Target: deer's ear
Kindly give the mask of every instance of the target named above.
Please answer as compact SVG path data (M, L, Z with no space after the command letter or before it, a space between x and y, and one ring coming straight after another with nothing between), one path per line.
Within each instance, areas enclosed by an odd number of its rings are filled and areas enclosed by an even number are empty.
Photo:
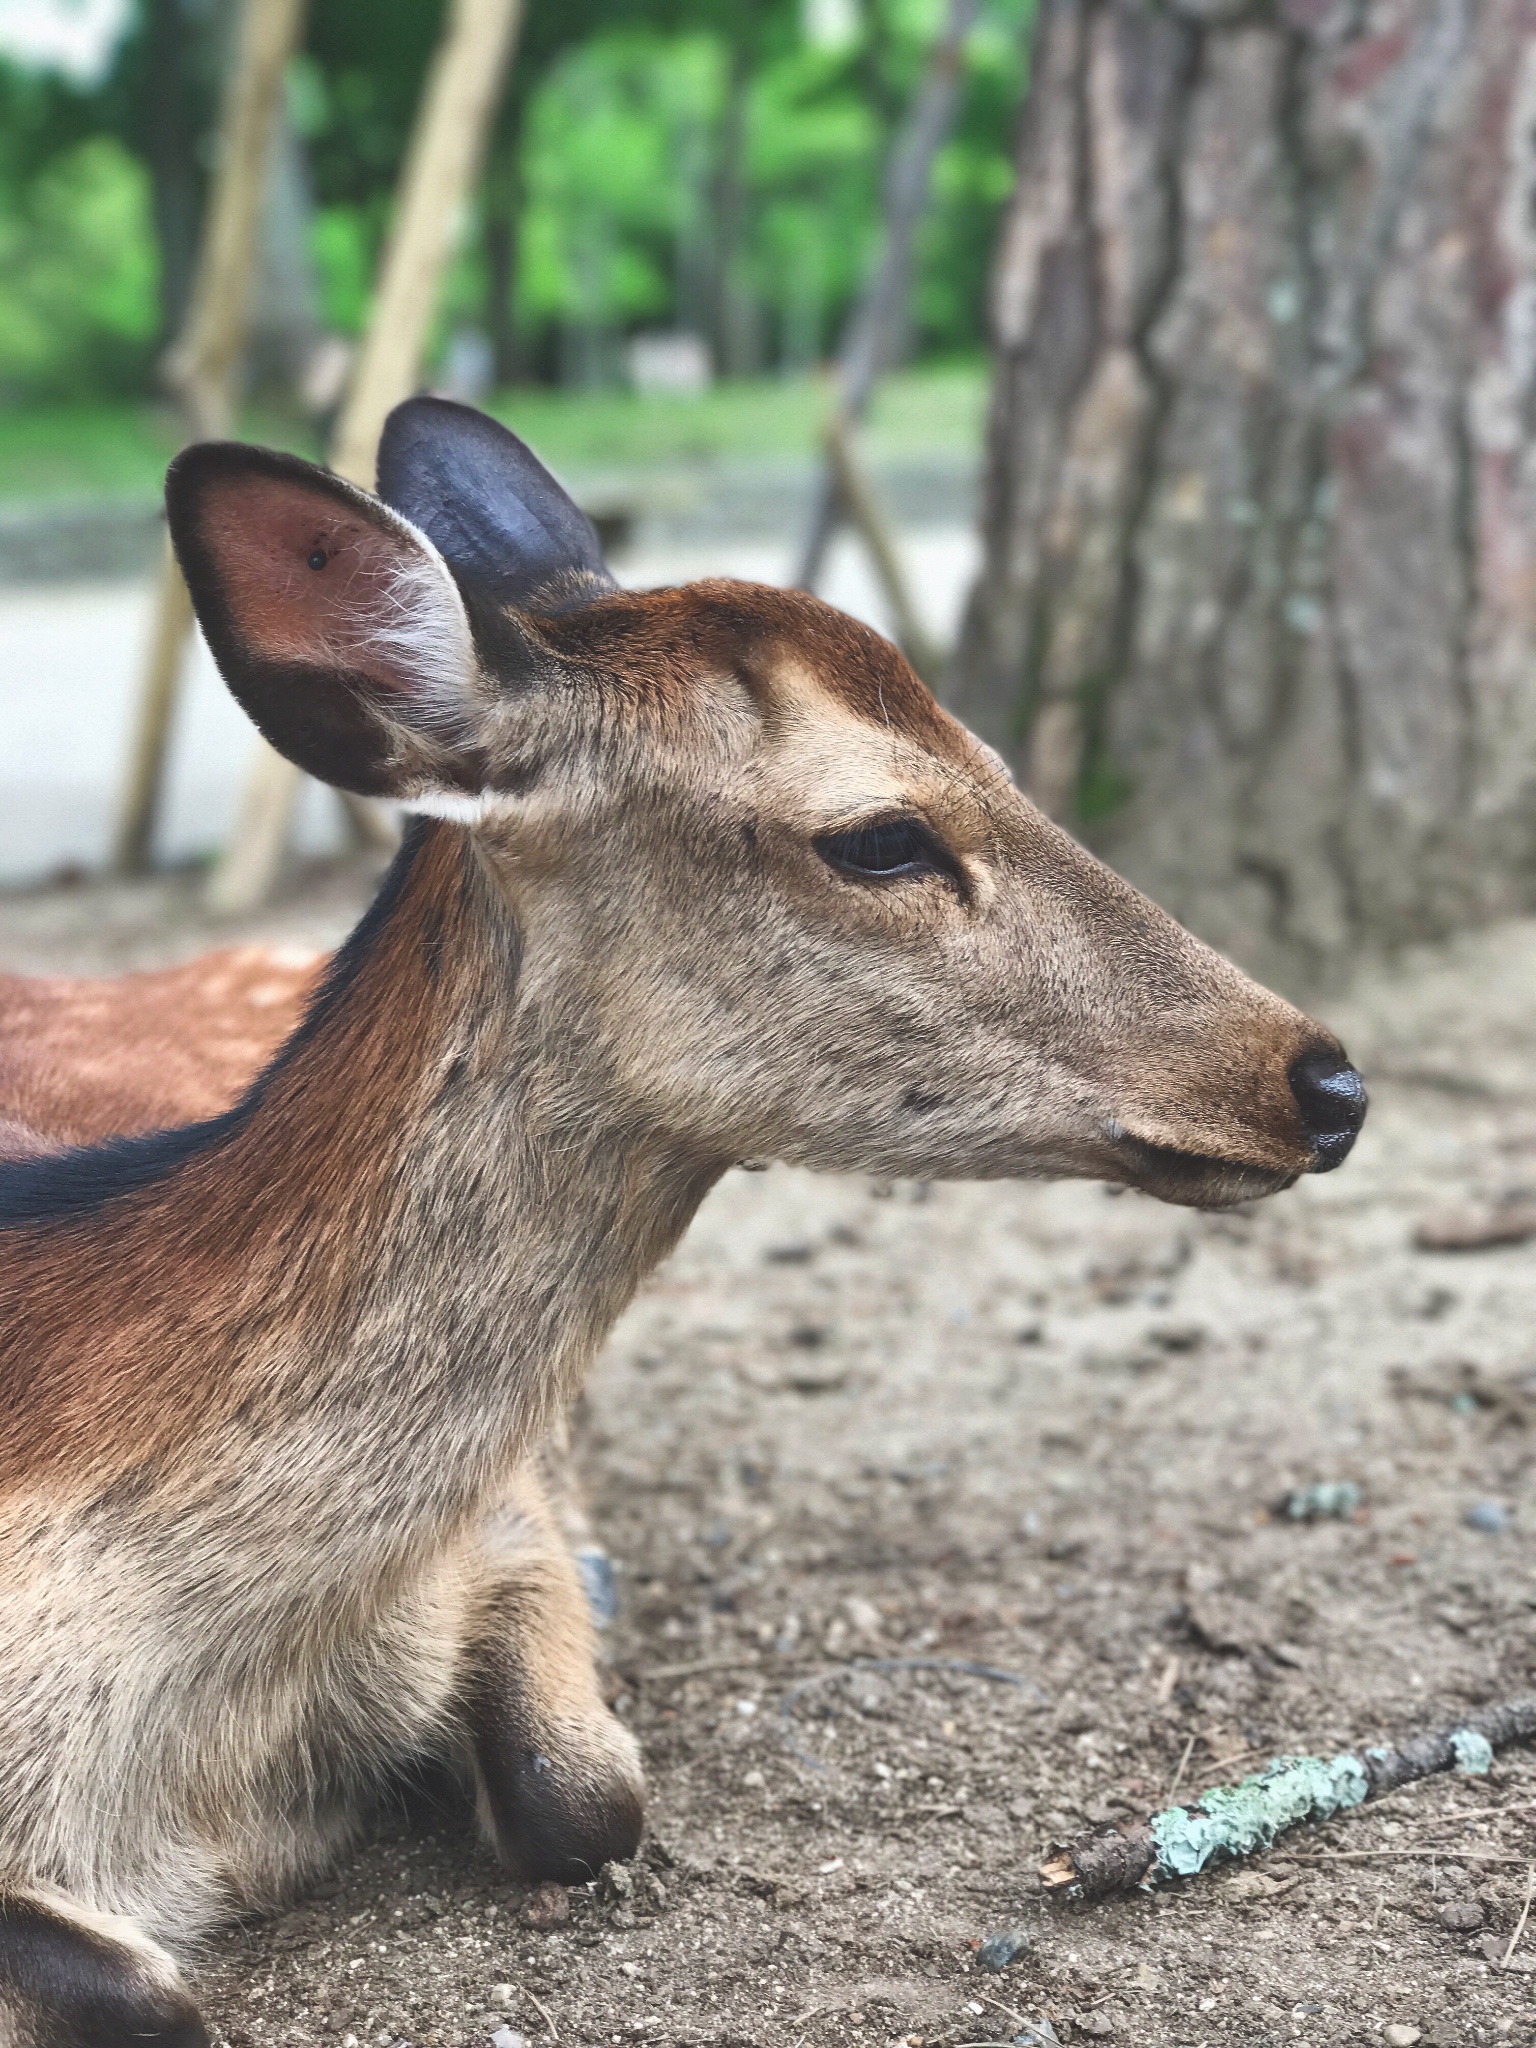
M495 602L540 613L573 610L617 589L592 523L522 441L487 415L447 400L418 396L396 407L385 423L377 462L379 495L430 537L457 577Z
M325 782L369 795L409 796L431 789L478 789L484 780L477 742L483 718L479 673L463 599L435 547L398 514L329 473L296 458L235 443L205 443L187 449L170 465L166 495L171 534L200 623L225 681L267 739L289 759Z

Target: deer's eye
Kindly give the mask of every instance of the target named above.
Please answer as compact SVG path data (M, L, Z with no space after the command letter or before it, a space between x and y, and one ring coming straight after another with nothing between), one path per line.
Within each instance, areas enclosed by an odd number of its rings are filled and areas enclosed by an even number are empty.
M933 873L953 874L953 859L921 821L907 816L880 821L854 830L824 835L815 841L816 850L831 866L851 875L882 880L916 877Z

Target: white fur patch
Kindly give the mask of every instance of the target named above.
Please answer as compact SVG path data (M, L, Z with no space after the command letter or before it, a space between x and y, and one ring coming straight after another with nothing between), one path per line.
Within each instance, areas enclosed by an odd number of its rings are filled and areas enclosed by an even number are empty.
M492 808L492 792L473 794L458 791L438 790L415 795L404 800L403 807L407 812L471 826L481 823Z
M396 513L392 517L412 545L401 550L369 606L368 616L361 623L362 648L406 679L413 695L409 723L450 740L460 739L473 709L473 681L478 667L463 599L443 559L427 535Z

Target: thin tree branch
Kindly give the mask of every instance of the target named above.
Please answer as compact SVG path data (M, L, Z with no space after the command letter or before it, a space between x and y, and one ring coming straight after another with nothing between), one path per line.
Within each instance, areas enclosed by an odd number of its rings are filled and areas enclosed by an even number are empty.
M1236 1787L1213 1788L1192 1809L1171 1806L1145 1820L1086 1835L1055 1851L1040 1871L1048 1895L1070 1898L1098 1897L1196 1873L1213 1861L1240 1859L1271 1844L1290 1827L1327 1819L1428 1775L1456 1768L1478 1774L1487 1769L1493 1751L1536 1736L1536 1695L1490 1705L1447 1730L1411 1738L1400 1746L1373 1748L1332 1757L1283 1757ZM1399 1854L1460 1856L1490 1861L1489 1854L1428 1846ZM1385 1851L1329 1852L1359 1860Z
M883 205L885 236L881 260L868 281L849 322L839 353L838 417L844 431L862 419L880 375L888 368L899 343L909 306L915 237L928 201L934 159L952 123L959 96L965 43L980 11L980 0L950 0L945 26L932 51L923 80L888 160ZM824 566L826 551L844 508L836 463L829 459L822 478L806 548L795 579L798 588L813 589Z

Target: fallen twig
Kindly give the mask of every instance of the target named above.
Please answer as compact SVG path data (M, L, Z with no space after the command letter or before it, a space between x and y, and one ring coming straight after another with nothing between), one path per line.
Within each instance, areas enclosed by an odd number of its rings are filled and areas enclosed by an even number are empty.
M521 1986L522 1995L526 1997L543 2019L552 2042L558 2043L560 2038L556 2024L547 2010L536 1996L525 1986Z
M980 2002L1000 2012L1017 2026L1023 2027L1029 2024L1018 2011L992 1997L977 1993Z
M1433 1773L1456 1768L1478 1775L1488 1770L1495 1750L1536 1735L1536 1695L1491 1706L1443 1732L1415 1737L1395 1748L1375 1748L1331 1757L1281 1757L1239 1785L1213 1788L1192 1808L1169 1806L1145 1821L1124 1823L1057 1848L1040 1870L1048 1895L1077 1898L1107 1895L1198 1872L1213 1860L1237 1859L1271 1845L1282 1832L1301 1823L1320 1821ZM1401 1852L1491 1860L1474 1852L1438 1849ZM1335 1852L1362 1857L1387 1852Z
M1186 1742L1184 1749L1165 1796L1166 1801L1171 1805L1185 1774L1196 1738L1195 1734L1191 1733Z
M1479 1821L1485 1817L1506 1817L1511 1814L1529 1812L1533 1802L1526 1801L1514 1806L1489 1808L1481 1811L1474 1809L1456 1809L1444 1815L1428 1814L1412 1817L1402 1824L1413 1830L1448 1827L1471 1820Z
M1207 1765L1203 1766L1197 1776L1209 1775L1213 1771L1220 1770L1239 1762L1253 1753L1253 1745L1245 1743L1242 1748L1224 1756L1215 1758Z
M1044 1696L1034 1682L1013 1671L972 1660L927 1657L879 1658L859 1656L807 1678L789 1689L783 1696L780 1705L781 1733L786 1745L797 1760L818 1771L825 1771L833 1767L800 1747L791 1733L793 1704L804 1693L850 1671L879 1671L920 1670L956 1673L1012 1686L1035 1693L1038 1699Z
M754 1653L703 1658L647 1668L639 1666L638 1675L642 1683L671 1680L713 1672L757 1668L761 1663L761 1657Z
M1166 1705L1179 1681L1181 1673L1181 1660L1176 1656L1170 1655L1154 1690L1154 1697L1159 1705Z
M1417 1249L1444 1252L1469 1251L1520 1244L1536 1235L1536 1205L1528 1201L1509 1201L1488 1210L1446 1210L1425 1217L1416 1228L1413 1241Z
M1530 1869L1521 1913L1502 1960L1502 1966L1508 1966L1518 1945L1530 1914L1534 1890L1536 1892L1536 1863Z
M1520 1855L1428 1844L1414 1848L1385 1847L1343 1851L1286 1851L1288 1858L1300 1862L1341 1861L1359 1861L1389 1859L1407 1859L1423 1861L1458 1860L1516 1865L1524 1865L1527 1859Z

